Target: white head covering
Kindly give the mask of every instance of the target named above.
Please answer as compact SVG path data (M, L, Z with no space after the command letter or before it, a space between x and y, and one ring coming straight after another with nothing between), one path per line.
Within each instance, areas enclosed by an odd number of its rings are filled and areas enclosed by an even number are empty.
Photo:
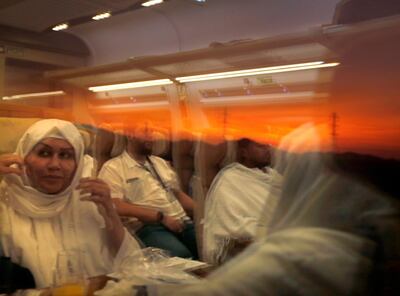
M34 123L24 134L17 145L16 154L24 159L35 146L37 144L45 138L57 138L64 139L70 143L74 149L77 166L74 176L70 185L63 191L57 194L45 194L30 186L29 181L25 173L22 177L14 174L6 175L3 181L7 190L11 207L18 212L29 217L36 218L47 218L58 215L64 208L68 201L81 176L83 165L84 144L81 135L76 127L71 123L66 121L55 119L46 119Z

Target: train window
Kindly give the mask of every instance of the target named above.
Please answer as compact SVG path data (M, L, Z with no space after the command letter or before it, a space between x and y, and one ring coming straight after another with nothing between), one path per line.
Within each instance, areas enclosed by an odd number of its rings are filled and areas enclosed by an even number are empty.
M145 246L153 247L145 231L160 226L167 238L153 240L162 245L171 238L183 244L184 256L207 262L208 265L186 261L187 264L200 264L190 277L194 284L183 287L156 285L160 295L396 294L400 281L400 190L396 180L400 179L400 1L324 0L324 1L4 1L0 4L0 210L6 209L13 227L39 229L29 233L30 244L0 225L0 251L16 263L31 269L40 289L54 284L51 281L57 276L47 266L57 266L59 243L72 239L71 248L83 248L86 277L111 272L109 259L114 256L115 242L129 234L135 249L137 235ZM94 178L98 186L84 185L107 198L86 224L68 222L77 231L74 235L65 229L60 217L54 225L36 225L35 219L51 217L68 203L63 198L77 193L64 184L83 189L73 177L57 187L62 176L49 174L35 176L48 163L66 173ZM188 279L180 273L170 273L160 266L169 257L162 250L146 249L143 253L154 265L138 261L132 251L124 262L125 271L154 280L155 274L144 268L160 267L160 281L185 282ZM112 245L110 255L98 264L90 254L101 254L94 241ZM32 156L25 148L44 145L52 157ZM218 269L208 280L210 284L197 284L193 274L207 275L210 270ZM65 158L57 158L59 149L73 148L78 154ZM9 204L9 195L25 194L33 206L20 200ZM182 234L187 227L197 238L186 245ZM52 139L37 144L31 135ZM56 196L54 206L47 203L47 198ZM106 243L106 232L117 229ZM174 269L183 266L179 260L173 261ZM143 274L132 269L132 266L143 267ZM44 250L49 250L48 262L43 259ZM90 227L88 235L75 236ZM49 249L42 238L49 238ZM86 210L83 206L70 211Z

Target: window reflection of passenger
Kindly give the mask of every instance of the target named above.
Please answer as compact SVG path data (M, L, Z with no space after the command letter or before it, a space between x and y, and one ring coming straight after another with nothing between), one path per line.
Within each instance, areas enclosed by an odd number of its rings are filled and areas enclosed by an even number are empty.
M93 178L82 179L84 145L80 133L72 123L60 120L39 120L28 129L18 143L16 154L4 155L0 158L0 172L4 177L1 186L1 243L6 256L11 257L12 261L30 269L39 288L51 286L53 282L57 255L62 252L72 250L80 252L82 258L72 258L81 261L84 276L95 276L111 272L125 256L139 248L137 243L124 229L112 205L109 187L102 180ZM79 189L86 193L85 197L80 196Z
M224 256L230 256L229 251L238 246L239 250L251 242L254 238L262 211L267 211L269 216L271 217L277 203L280 189L279 180L280 175L270 168L271 156L271 148L267 145L244 138L238 141L238 161L227 166L217 175L211 186L206 199L204 223L204 235L203 248L205 261L216 265L224 261ZM269 205L264 207L265 203Z
M153 141L152 136L153 130L146 126L141 126L136 128L134 135L128 137L127 150L117 157L106 162L101 169L99 176L108 182L111 188L113 197L119 214L126 217L135 217L146 223L136 233L146 246L156 247L170 251L171 255L187 258L197 258L197 251L194 227L189 217L193 211L193 200L179 189L179 182L176 174L166 161L158 157L151 155ZM127 225L130 231L135 231L134 227Z
M280 199L266 236L258 242L251 245L239 256L228 262L209 276L205 282L181 287L158 287L157 295L316 295L398 295L399 279L398 263L400 259L400 240L398 234L400 230L400 213L398 201L362 184L357 181L330 170L321 154L317 153L287 153L279 152L276 169L283 175L282 191ZM280 147L290 152L296 152L299 147L308 145L312 142L318 145L317 135L310 126L304 126L284 139L285 147ZM312 151L318 151L318 146L308 148Z

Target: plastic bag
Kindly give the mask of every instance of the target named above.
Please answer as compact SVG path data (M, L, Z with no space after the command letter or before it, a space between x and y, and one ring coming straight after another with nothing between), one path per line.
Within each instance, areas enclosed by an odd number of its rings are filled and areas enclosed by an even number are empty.
M197 261L175 257L170 257L167 251L150 247L138 251L126 258L124 260L117 271L108 275L118 280L118 282L109 281L103 290L94 293L99 296L118 295L127 295L131 296L136 294L137 289L134 287L147 285L172 284L186 284L199 281L199 279L185 271L198 266L207 266L207 264Z

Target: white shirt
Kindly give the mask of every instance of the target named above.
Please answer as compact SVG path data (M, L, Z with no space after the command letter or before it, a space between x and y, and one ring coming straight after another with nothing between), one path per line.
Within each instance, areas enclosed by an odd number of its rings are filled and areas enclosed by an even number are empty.
M172 193L165 189L155 175L151 173L151 168L147 163L144 167L136 161L125 151L121 155L106 162L99 173L99 177L108 183L111 189L111 194L112 198L120 198L137 205L152 208L161 211L166 215L179 219L185 217L186 213L179 202ZM178 188L179 184L178 179L176 174L167 162L161 158L154 156L150 156L150 159L166 187L171 188L171 187Z
M204 260L215 265L219 260L225 247L225 245L229 243L229 239L253 239L256 233L258 227L262 227L259 222L261 214L271 217L278 201L278 197L280 194L280 183L276 181L278 173L269 168L267 173L257 168L249 168L238 163L232 163L224 168L215 178L209 190L205 204L203 248ZM269 220L264 217L264 221ZM268 203L268 207L264 206Z

